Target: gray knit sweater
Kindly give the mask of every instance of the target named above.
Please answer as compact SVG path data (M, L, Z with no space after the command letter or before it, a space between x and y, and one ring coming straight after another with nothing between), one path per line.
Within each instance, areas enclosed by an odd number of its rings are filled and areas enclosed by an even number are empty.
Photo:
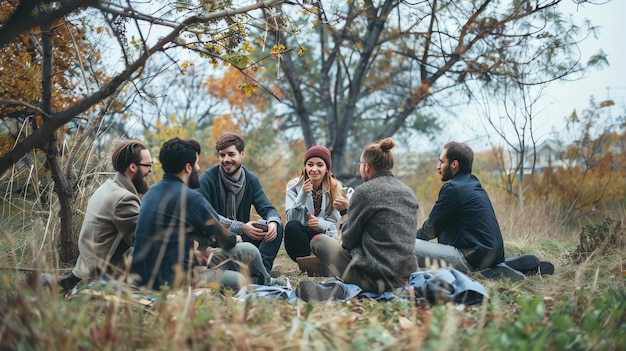
M355 259L355 266L375 277L379 277L390 282L392 286L403 286L410 274L416 270L416 265L414 253L415 235L417 227L417 218L418 202L412 190L396 178L388 171L378 173L366 182L356 187L349 206L349 216L342 233L343 239L342 245Z

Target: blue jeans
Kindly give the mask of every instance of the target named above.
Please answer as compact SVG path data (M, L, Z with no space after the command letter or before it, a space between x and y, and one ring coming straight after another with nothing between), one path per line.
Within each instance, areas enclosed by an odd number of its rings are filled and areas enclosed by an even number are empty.
M236 291L247 285L245 277L237 271L227 270L196 267L199 274L198 277L199 277L198 281L195 285L196 288L202 288L210 286L212 283L216 283L224 287L230 288Z
M462 252L453 246L438 243L419 239L416 239L414 253L417 259L418 267L422 269L429 269L433 267L449 267L454 268L464 273L475 271L465 258Z
M263 264L268 272L272 271L273 264L282 243L284 232L282 225L277 225L277 235L275 239L270 242L266 242L265 239L259 240L255 240L251 238L244 234L241 234L242 240L246 242L250 243L257 247L261 255Z
M271 278L263 263L259 250L252 243L238 243L231 250L214 249L212 255L209 267L218 267L223 270L236 271L249 278L252 283L262 285L269 285Z

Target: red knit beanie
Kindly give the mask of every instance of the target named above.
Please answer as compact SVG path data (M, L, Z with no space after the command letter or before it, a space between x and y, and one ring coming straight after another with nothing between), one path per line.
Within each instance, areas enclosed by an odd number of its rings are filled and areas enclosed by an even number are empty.
M326 147L322 146L313 146L305 153L304 160L305 165L309 158L316 157L318 157L322 159L325 163L327 168L331 169L332 165L330 152Z

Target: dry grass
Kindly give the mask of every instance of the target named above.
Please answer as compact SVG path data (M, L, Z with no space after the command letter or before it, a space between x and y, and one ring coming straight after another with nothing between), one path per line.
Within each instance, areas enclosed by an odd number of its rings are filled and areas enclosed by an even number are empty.
M187 291L175 291L165 295L154 294L152 307L147 307L139 300L114 289L106 296L83 296L69 300L56 293L39 287L34 277L41 271L60 271L68 268L58 264L54 248L49 246L55 222L28 211L13 213L0 235L0 349L79 349L124 350L146 349L155 350L190 349L243 350L254 349L281 350L395 350L402 349L453 350L468 349L483 350L526 349L532 347L612 350L626 347L625 249L615 247L591 253L588 259L576 264L570 254L577 247L580 228L569 229L559 226L559 209L548 204L530 204L523 213L497 196L493 200L504 236L507 256L530 252L555 263L556 275L531 277L522 283L512 284L506 281L489 281L474 277L486 286L490 296L489 303L472 307L452 305L434 306L407 299L399 299L389 302L377 302L365 299L345 302L313 303L259 300L237 301L230 292L225 295L210 291L196 298ZM281 248L272 275L289 278L293 285L307 278ZM529 340L542 340L543 344L529 344ZM29 209L35 206L14 204Z

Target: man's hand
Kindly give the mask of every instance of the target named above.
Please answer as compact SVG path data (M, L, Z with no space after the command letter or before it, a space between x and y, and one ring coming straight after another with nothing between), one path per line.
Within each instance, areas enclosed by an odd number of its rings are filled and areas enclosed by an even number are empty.
M277 236L277 223L275 222L271 222L269 223L268 224L268 230L265 234L265 241L267 242L271 242L275 240Z
M344 195L336 198L333 202L333 207L339 211L341 211L347 209L349 205L349 200L347 195L345 193Z
M268 226L268 231L266 232L262 230L264 229L257 228L252 225L256 223L256 222L251 221L246 223L243 226L243 232L249 237L255 240L261 240L266 237L269 233L269 230L270 226ZM274 232L276 227L274 224Z
M198 265L203 266L208 266L209 261L212 255L212 251L211 250L210 252L208 248L200 248L199 243L199 242L194 240L194 254L198 263Z
M318 230L319 222L319 218L315 216L314 216L309 212L307 212L308 220L307 226L312 229L314 230Z

